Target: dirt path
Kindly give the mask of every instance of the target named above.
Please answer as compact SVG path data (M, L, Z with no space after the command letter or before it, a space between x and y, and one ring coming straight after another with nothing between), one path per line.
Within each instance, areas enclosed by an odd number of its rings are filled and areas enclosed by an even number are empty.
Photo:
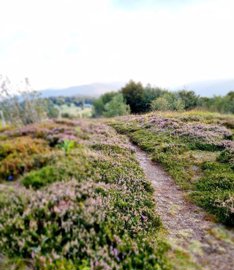
M185 199L183 191L178 188L174 182L160 166L152 162L148 156L136 146L133 146L136 152L137 158L147 177L152 183L155 188L155 196L157 207L157 211L161 217L164 226L167 230L169 235L169 241L174 247L178 247L192 255L192 260L204 269L217 270L234 270L234 231L227 230L224 226L218 225L208 219L207 215L198 207L190 203Z

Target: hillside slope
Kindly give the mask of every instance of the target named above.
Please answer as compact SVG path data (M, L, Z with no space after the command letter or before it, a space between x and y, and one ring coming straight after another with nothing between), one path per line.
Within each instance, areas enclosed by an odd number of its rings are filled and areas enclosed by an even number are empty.
M166 255L169 246L159 239L161 228L160 219L156 213L151 184L145 177L126 138L116 134L114 130L100 122L88 121L64 121L46 122L7 131L0 132L0 176L1 180L0 193L0 269L7 269L69 270L86 269L95 270L104 269L159 269L166 270L170 268Z

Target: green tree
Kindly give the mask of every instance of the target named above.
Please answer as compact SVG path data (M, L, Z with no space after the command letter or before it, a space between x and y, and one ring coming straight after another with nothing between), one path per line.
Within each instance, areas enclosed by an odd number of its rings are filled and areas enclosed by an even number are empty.
M112 98L118 93L114 92L108 92L104 94L93 102L93 107L94 113L93 111L94 116L99 116L103 115L103 114L105 110L105 105L112 100Z
M163 89L157 87L155 88L151 87L151 86L149 83L144 89L143 93L143 97L144 111L142 112L147 112L151 110L151 102L161 96L162 96L167 93L167 91Z
M103 115L107 117L111 117L125 115L130 113L130 109L129 105L126 104L124 100L123 95L120 93L118 93L112 98L110 102L106 103L104 107L105 111L104 111Z
M52 118L53 119L58 118L59 114L59 110L55 107L54 103L49 99L46 99L45 101L45 105L48 118Z
M130 107L132 113L138 113L145 112L146 110L144 100L144 89L141 83L139 82L137 83L133 81L131 81L125 85L121 90L121 92L126 102Z
M229 92L226 96L227 101L226 104L226 112L230 113L234 113L234 91L230 91L232 92Z
M180 98L179 98L175 100L173 105L174 109L174 110L179 111L183 111L185 107L185 105L184 101Z
M101 116L103 114L104 110L104 106L105 104L103 102L102 98L100 98L96 99L93 103L93 115L96 116Z
M196 95L194 91L193 91L182 90L177 92L180 99L181 98L183 101L185 106L183 107L187 110L192 109L196 107L197 107L199 99L199 96Z

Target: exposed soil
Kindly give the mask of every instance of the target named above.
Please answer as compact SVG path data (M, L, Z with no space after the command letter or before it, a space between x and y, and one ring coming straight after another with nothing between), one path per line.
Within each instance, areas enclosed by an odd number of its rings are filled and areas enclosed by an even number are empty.
M186 199L185 192L179 189L171 177L164 171L160 165L153 163L147 155L137 147L133 146L135 150L137 158L147 177L152 183L155 189L155 198L157 206L157 211L161 218L164 226L168 233L168 239L172 246L183 250L192 256L191 259L203 269L218 270L234 270L234 231L226 228L213 222L209 216L201 209L190 202Z

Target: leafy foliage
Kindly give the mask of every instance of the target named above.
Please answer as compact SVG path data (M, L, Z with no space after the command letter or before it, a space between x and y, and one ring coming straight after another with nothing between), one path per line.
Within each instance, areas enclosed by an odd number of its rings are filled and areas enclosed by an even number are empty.
M211 98L205 98L207 97L201 98L200 97L199 104L202 108L203 108L207 110L212 111L223 113L234 113L234 92L232 91L225 96L215 96Z
M103 114L105 110L105 105L111 101L116 94L115 92L110 92L103 94L101 97L95 100L94 100L93 104L94 108L94 114L95 116L99 116L103 115Z
M66 140L66 139L59 145L61 149L63 149L66 156L69 155L69 154L71 151L75 146L75 141L70 140Z
M130 107L132 113L138 113L143 112L145 111L144 96L144 89L141 83L136 83L133 81L131 81L125 85L121 90L121 92L123 95L126 102Z
M156 99L151 102L151 107L152 111L166 111L171 109L171 106L167 99L164 97L160 97Z
M130 113L130 107L124 103L123 95L119 93L120 94L116 94L111 100L111 101L105 104L104 109L103 115L107 117L119 116L126 115Z
M130 113L130 109L128 105L125 102L122 94L120 93L111 92L103 95L98 99L94 101L94 112L95 116L103 116L110 117L117 116L126 115Z

